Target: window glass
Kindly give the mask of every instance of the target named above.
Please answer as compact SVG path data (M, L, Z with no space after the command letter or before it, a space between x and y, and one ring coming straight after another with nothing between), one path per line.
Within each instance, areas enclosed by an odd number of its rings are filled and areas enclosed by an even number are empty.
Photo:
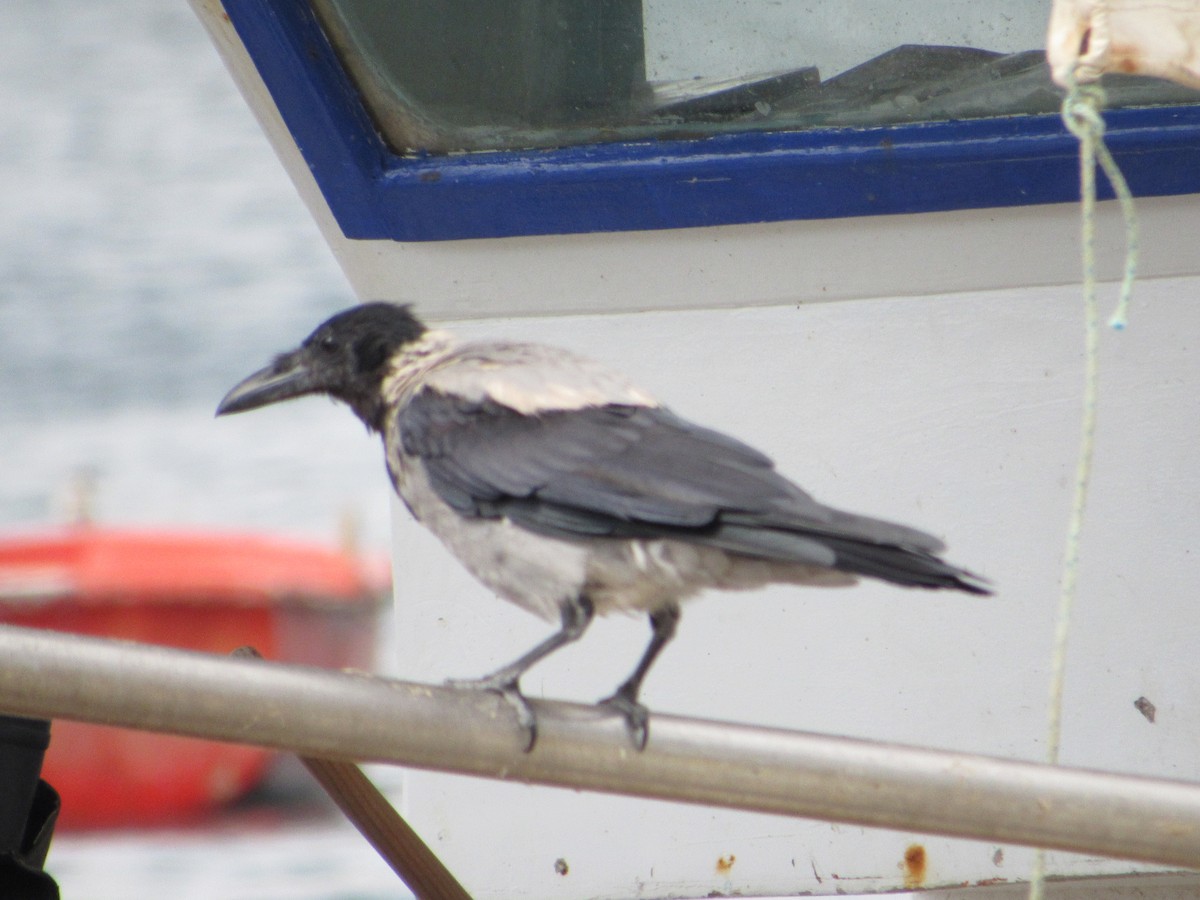
M1061 93L1051 82L1042 50L1048 5L1042 0L957 0L828 2L824 0L312 0L318 17L386 140L398 152L433 152L560 146L604 141L695 137L726 132L873 125L1057 112ZM1200 102L1200 93L1155 79L1106 76L1109 106L1173 105Z

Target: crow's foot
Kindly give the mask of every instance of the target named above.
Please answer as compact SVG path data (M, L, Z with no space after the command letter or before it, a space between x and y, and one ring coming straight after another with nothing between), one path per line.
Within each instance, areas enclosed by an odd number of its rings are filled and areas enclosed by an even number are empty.
M600 701L598 705L611 711L623 717L631 740L634 746L639 752L645 749L648 738L648 730L649 710L633 697L619 690L611 696Z
M448 686L460 689L480 690L499 694L515 712L518 724L526 736L524 752L531 752L537 740L537 720L534 711L520 689L518 680L502 672L476 679L451 679L446 682Z

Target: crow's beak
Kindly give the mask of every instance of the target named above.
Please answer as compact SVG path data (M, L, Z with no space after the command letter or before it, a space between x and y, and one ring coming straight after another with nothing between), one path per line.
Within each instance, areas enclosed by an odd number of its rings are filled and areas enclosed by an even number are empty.
M270 365L252 374L233 387L220 402L216 411L217 416L241 412L309 394L322 391L323 387L308 365L307 356L302 349L280 356Z

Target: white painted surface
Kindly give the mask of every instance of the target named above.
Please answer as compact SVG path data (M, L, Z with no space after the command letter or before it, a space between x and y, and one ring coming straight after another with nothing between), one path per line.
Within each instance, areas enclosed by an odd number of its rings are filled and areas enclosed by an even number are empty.
M1076 210L1060 206L662 232L406 245L343 241L240 46L228 43L228 24L208 15L217 43L360 296L413 300L433 318L524 317L462 323L468 334L514 335L571 346L626 370L682 414L733 433L775 456L781 469L826 502L910 523L946 536L950 558L995 579L999 594L988 600L867 585L847 590L787 589L704 598L686 607L679 637L650 676L644 697L653 709L1024 758L1041 759L1053 615L1077 448L1082 369L1082 304L1074 282L1078 268ZM1200 777L1200 685L1194 677L1200 610L1190 590L1200 545L1200 419L1197 415L1200 256L1195 198L1142 200L1144 275L1127 333L1106 335L1094 490L1084 537L1080 598L1070 646L1063 762L1195 781ZM917 842L927 850L927 886L1025 879L1031 853L1022 849L410 772L403 810L467 886L481 897L643 897L867 892L902 888L904 849ZM481 674L521 653L547 632L544 623L487 595L400 509L394 518L400 674L426 680ZM533 670L524 685L531 695L585 699L605 695L628 672L647 638L644 621L599 621L587 639ZM1052 874L1090 876L1136 871L1125 863L1054 854ZM1100 252L1106 274L1119 268L1122 239L1105 210ZM1158 707L1153 725L1132 706L1141 695Z
M626 369L681 413L734 433L775 455L781 469L827 502L915 524L946 536L951 558L996 580L998 595L989 600L868 585L846 590L773 589L754 595L715 595L686 606L679 637L649 679L645 697L652 709L1033 759L1042 757L1050 645L1059 566L1076 450L1081 372L1079 299L1074 289L1034 289L810 306L550 318L471 324L468 333L522 335L583 349ZM1200 612L1188 589L1200 536L1200 472L1192 458L1200 423L1192 411L1199 380L1193 341L1200 327L1194 279L1143 283L1132 330L1107 336L1095 488L1085 536L1080 600L1071 647L1063 762L1193 780L1200 778L1200 689L1193 676ZM1029 854L1014 848L415 774L408 781L406 811L466 882L486 896L637 896L858 891L902 888L901 858L911 842L926 847L930 886L1026 877ZM546 632L546 625L486 595L400 510L395 521L400 673L420 680L480 674L520 653ZM643 621L612 621L530 673L525 686L531 695L585 699L605 695L627 673L646 637ZM1128 864L1054 855L1052 872L1079 875L1132 871ZM1159 708L1153 726L1132 705L1144 694ZM569 883L553 873L558 857L570 864ZM722 875L716 861L732 854L737 862Z
M918 295L1075 283L1079 276L1078 208L1070 205L1043 206L670 230L407 244L336 239L334 249L359 298L414 300L426 314L440 319L778 305L901 295ZM1195 197L1149 198L1138 203L1142 224L1142 273L1145 278L1200 272L1200 241L1196 241ZM1119 278L1124 255L1124 232L1114 203L1102 203L1098 217L1097 260L1101 277Z

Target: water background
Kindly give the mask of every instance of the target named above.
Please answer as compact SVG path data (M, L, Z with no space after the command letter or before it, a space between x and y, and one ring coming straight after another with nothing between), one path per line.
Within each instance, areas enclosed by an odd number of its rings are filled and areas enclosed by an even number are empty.
M365 551L386 551L389 526L388 496L379 449L347 411L317 400L215 421L214 406L230 386L353 299L337 266L186 2L149 0L96 4L81 0L8 0L0 5L0 513L0 533L16 533L63 521L73 483L84 473L96 480L95 515L102 523L266 531L334 542L343 518L353 516ZM48 864L67 898L371 898L403 895L400 883L362 840L336 817L241 815L200 828L136 833L56 836ZM397 773L382 769L377 776L398 784Z
M0 157L0 359L0 527L53 522L75 472L93 469L98 480L97 513L103 521L147 524L178 523L274 529L321 539L333 539L340 516L353 509L369 545L387 545L388 497L380 490L381 454L356 420L322 400L214 422L214 405L233 383L303 337L322 318L353 301L343 277L187 4L136 0L104 5L75 0L14 0L0 7L0 109L4 110Z

